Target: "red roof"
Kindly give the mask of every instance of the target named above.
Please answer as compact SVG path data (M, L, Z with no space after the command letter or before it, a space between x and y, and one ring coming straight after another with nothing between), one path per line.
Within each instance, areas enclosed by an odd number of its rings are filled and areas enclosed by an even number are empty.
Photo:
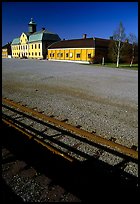
M79 39L65 40L59 41L52 44L48 47L48 49L63 48L93 48L95 47L94 40L93 38L87 38L83 39Z

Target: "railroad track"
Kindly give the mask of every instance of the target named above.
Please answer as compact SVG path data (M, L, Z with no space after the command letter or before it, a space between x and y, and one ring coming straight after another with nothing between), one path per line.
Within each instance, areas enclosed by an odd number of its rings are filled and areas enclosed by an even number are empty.
M47 116L41 111L37 111L37 108L29 108L25 105L20 104L6 98L2 98L2 121L6 124L16 129L28 137L29 140L32 140L42 145L52 152L62 157L70 162L76 161L81 162L94 158L106 162L115 167L125 171L134 174L131 171L131 166L135 166L133 167L136 168L136 173L137 175L138 155L137 147L133 146L130 148L117 143L116 143L114 138L110 138L110 141L92 132L88 132L82 129L81 126L73 126L69 124L67 119L61 121L56 119L53 115L51 116Z

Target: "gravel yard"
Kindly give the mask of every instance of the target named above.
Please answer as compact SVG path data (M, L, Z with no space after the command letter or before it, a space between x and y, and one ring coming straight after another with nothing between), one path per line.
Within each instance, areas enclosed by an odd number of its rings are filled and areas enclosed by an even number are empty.
M117 142L130 147L134 145L138 146L138 71L132 70L115 69L78 64L62 62L52 62L44 60L2 59L2 96L12 99L15 101L21 101L22 104L26 104L30 107L38 107L39 110L43 110L47 115L55 115L56 118L62 119L69 118L68 123L75 125L81 125L83 129L90 131L96 131L96 134L106 138L115 137Z

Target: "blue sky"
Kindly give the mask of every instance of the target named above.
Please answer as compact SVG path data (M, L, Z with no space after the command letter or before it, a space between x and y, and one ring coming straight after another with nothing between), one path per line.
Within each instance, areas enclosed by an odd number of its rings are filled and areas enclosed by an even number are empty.
M2 2L2 45L6 44L7 42L11 41L15 38L20 36L22 32L28 32L28 24L31 18L32 17L37 24L37 30L39 30L44 26L48 31L56 33L60 36L61 39L74 39L81 38L84 33L86 33L88 37L96 37L108 39L118 27L121 20L125 28L125 32L128 36L130 32L138 36L138 2Z

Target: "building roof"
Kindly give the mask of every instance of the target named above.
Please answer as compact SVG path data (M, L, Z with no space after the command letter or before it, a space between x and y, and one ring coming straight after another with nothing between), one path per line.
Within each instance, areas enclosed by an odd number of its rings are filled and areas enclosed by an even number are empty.
M14 40L13 38L12 45L14 45L20 44L20 38L15 38Z
M28 38L32 33L28 32L27 32L22 32L25 33Z
M41 33L35 33L29 36L29 42L39 41L43 40L42 39L43 34Z
M49 46L48 49L64 48L96 48L94 47L99 48L107 48L109 46L110 40L110 39L94 38L83 38L81 39L76 39L68 40L64 40L57 42L54 43Z
M94 39L92 38L87 38L83 39L76 39L68 40L64 40L57 42L54 43L49 46L48 49L63 48L94 48L95 44L94 46Z
M34 33L29 36L29 42L40 41L44 40L53 41L57 41L62 40L60 38L57 34L50 32L46 30L40 30L42 31L38 31Z
M110 41L110 39L109 39L95 38L95 47L98 48L108 48Z
M11 47L11 43L12 42L8 43L3 46L2 45L2 49L6 49Z

